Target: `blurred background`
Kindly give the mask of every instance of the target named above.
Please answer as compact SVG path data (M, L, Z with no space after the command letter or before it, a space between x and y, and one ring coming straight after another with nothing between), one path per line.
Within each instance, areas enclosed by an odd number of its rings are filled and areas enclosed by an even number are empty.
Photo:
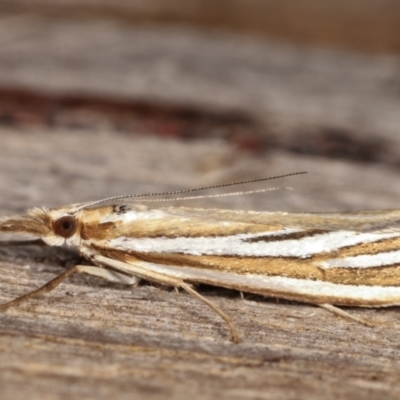
M61 204L117 194L208 185L304 170L309 172L308 176L277 182L278 186L296 186L296 194L278 192L253 198L221 200L223 206L300 210L313 210L394 207L400 194L397 176L400 150L400 4L394 0L297 0L221 0L217 2L206 0L79 0L1 0L0 5L0 178L2 210L21 209L32 204Z

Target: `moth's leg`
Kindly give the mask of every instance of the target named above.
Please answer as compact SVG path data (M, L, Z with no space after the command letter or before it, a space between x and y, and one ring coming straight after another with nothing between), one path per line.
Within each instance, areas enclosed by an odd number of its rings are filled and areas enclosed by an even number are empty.
M43 246L47 246L47 244L41 239L35 239L31 240L16 240L4 241L0 241L0 247L7 246L29 246L34 245Z
M94 266L76 265L56 277L41 287L35 290L6 303L0 305L0 311L5 310L12 306L16 306L33 297L36 297L49 292L60 284L71 275L74 273L84 273L100 277L106 280L116 283L121 283L131 285L137 285L139 279L131 276L102 268Z
M9 307L18 305L30 298L38 296L46 293L51 291L67 278L74 273L77 272L79 266L74 266L64 272L45 284L45 285L31 292L17 298L9 302L0 305L0 312L9 308Z
M231 332L231 340L235 343L239 343L240 341L236 328L229 316L211 301L201 295L185 282L181 281L178 286L180 287L190 294L191 294L207 305L219 315L220 315L223 320L227 323Z
M94 266L79 265L76 272L83 273L99 277L111 282L116 283L120 283L135 286L139 283L140 279L130 275L130 276L112 270Z
M344 318L352 320L369 327L372 327L377 326L371 322L355 316L337 307L330 304L325 303L323 304L318 304L318 306Z
M100 255L96 255L92 259L95 263L107 266L117 271L132 275L138 278L147 280L171 286L177 288L181 288L207 305L219 315L227 324L231 332L231 340L235 343L239 343L239 338L235 327L229 316L216 305L193 289L192 287L181 279L169 275L156 272L146 268L146 262L140 261L136 263L129 264L113 259L108 258Z

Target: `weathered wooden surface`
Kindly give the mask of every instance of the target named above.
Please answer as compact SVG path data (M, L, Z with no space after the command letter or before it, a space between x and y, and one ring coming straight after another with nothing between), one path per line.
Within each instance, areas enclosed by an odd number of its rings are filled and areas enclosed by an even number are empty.
M400 188L398 183L399 123L396 58L364 58L298 49L234 43L229 40L183 35L178 32L125 31L106 24L37 25L35 20L10 20L0 50L0 86L19 86L50 92L91 93L161 101L224 112L228 109L247 113L287 143L272 151L253 154L239 151L221 139L182 141L115 132L108 124L88 123L86 129L65 130L56 118L53 126L32 124L34 115L19 113L26 124L0 128L0 216L21 211L30 206L55 206L118 194L194 187L303 170L310 171L309 175L271 183L271 186L293 186L296 191L277 191L259 196L246 196L204 201L201 206L294 211L316 211L398 207ZM145 285L135 288L109 284L91 277L74 276L48 295L0 314L0 387L2 399L131 398L167 399L250 398L271 399L400 398L399 321L397 309L369 310L353 309L349 312L376 322L378 327L371 329L339 318L315 307L248 296L243 301L236 292L200 287L201 292L222 307L233 318L243 340L239 345L230 344L226 326L213 312L188 295ZM66 249L0 247L0 301L6 301L41 285L78 260L76 253ZM367 138L382 152L378 163L361 163L287 153L296 137L301 139L308 126L320 134L322 127L339 128L357 145ZM385 142L391 158L387 163L378 143ZM290 62L306 57L308 62ZM90 121L90 114L79 117Z
M241 300L237 292L203 288L202 292L232 316L243 340L238 346L229 343L227 327L212 311L186 294L167 291L148 285L133 288L109 284L94 278L76 275L48 295L0 314L0 384L3 399L35 398L56 399L73 396L101 399L113 396L128 398L136 395L154 399L167 398L286 398L395 398L400 395L397 382L400 376L398 310L349 310L354 314L371 319L380 325L372 329L336 317L321 309L306 305L283 303L251 296ZM305 209L355 208L357 203L363 206L395 206L399 196L395 173L383 168L357 167L342 162L327 162L277 154L250 160L221 142L197 142L187 143L113 134L50 132L31 134L3 129L0 133L0 160L1 214L19 212L26 206L63 204L112 194L202 185L228 181L247 165L253 176L305 169L314 172L309 177L291 178L290 184L298 189L294 192L273 192L266 195L223 200L222 206L294 210ZM77 255L69 250L49 248L4 248L0 249L0 297L3 302L39 286L77 261ZM327 176L334 176L340 171L340 178L334 184L325 181Z

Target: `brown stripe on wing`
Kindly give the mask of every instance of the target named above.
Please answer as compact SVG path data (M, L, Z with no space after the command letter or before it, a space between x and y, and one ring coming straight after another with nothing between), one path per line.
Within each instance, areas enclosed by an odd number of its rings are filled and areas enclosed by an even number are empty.
M328 233L332 231L327 230L317 229L313 230L312 229L308 230L305 230L297 232L288 233L284 233L277 235L269 234L271 235L259 236L254 238L242 239L242 242L250 243L263 242L273 242L291 240L296 240Z
M326 259L338 258L351 257L361 255L375 255L392 251L399 250L400 248L400 238L386 238L384 239L380 239L373 242L362 243L355 245L351 246L343 247L336 253L326 253L320 256Z
M308 259L273 257L242 257L220 256L200 256L181 254L170 254L129 252L93 246L99 253L107 257L130 263L140 260L158 264L199 268L238 274L252 274L270 276L278 276L310 280L316 280L348 285L387 286L400 286L400 265L365 268L333 268L325 269L318 266L319 262L323 261L324 257L316 256Z
M81 235L84 240L101 240L105 239L110 240L120 237L135 238L159 238L159 237L172 239L186 237L208 237L210 238L231 236L241 234L254 234L272 232L283 229L283 227L274 225L267 226L260 224L245 224L247 223L226 224L193 220L187 221L172 219L173 220L161 221L154 220L125 222L120 221L114 222L108 222L101 224L97 222L87 222L83 224Z

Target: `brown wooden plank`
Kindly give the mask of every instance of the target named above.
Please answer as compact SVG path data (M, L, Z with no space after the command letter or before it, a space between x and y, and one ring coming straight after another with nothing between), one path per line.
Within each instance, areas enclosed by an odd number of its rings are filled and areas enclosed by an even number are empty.
M216 289L200 288L201 293L214 301L233 317L243 341L238 346L229 343L227 327L214 313L187 294L164 290L148 285L133 288L109 284L92 277L74 276L48 295L0 314L0 354L2 399L33 398L57 399L69 397L109 398L110 394L120 398L135 396L151 398L247 398L395 398L399 395L397 382L399 378L398 313L396 309L372 310L355 309L350 312L378 323L378 327L372 329L341 319L313 306L282 302L247 295L242 301L238 293ZM367 192L369 204L396 204L396 174L379 172L386 182L371 179L368 168L342 163L289 157L281 154L258 159L242 158L231 148L214 142L190 143L112 134L46 132L31 134L2 129L0 133L2 147L0 159L0 185L2 189L2 215L20 210L23 206L60 204L152 186L178 187L223 181L233 177L243 161L254 174L264 173L264 165L272 165L269 174L278 170L308 167L316 172L310 177L290 183L302 188L296 192L276 192L253 199L245 197L248 207L290 209L314 204L327 207L343 194L360 200ZM2 301L8 300L39 286L77 261L77 254L68 250L49 248L4 248L0 249L0 292ZM332 167L343 169L340 194L323 180L332 174ZM219 167L204 174L199 167L207 155L209 164ZM230 160L221 177L221 158ZM178 155L185 168L178 168L173 154ZM243 207L237 199L225 207ZM168 178L173 186L165 186ZM89 151L96 146L96 153Z
M148 134L134 135L135 128L118 130L118 126L87 109L69 110L63 105L44 124L41 115L23 95L18 101L2 96L2 110L9 106L15 119L2 118L0 129L0 216L23 211L25 207L61 205L113 195L194 187L306 170L309 175L271 183L275 186L293 186L295 191L276 191L263 195L203 200L195 206L266 210L317 211L399 207L400 188L398 184L399 119L397 91L397 58L363 57L257 43L221 36L121 27L110 24L45 20L22 17L1 20L0 83L2 93L19 88L51 100L76 96L98 97L115 106L120 101L143 101L171 108L185 106L203 116L245 115L258 128L262 138L275 138L268 150L245 152L238 150L237 142L250 139L244 130L231 136L218 133L201 138L162 140L149 130ZM212 311L187 295L146 285L134 289L83 276L74 276L48 295L0 314L0 390L2 399L127 398L271 398L276 399L399 398L399 326L397 309L369 310L352 309L348 311L376 322L378 326L372 329L341 319L315 307L247 296L242 301L238 293L204 287L199 290L232 316L243 340L238 346L229 343L227 327ZM77 254L64 249L0 247L0 300L8 300L37 287L77 261ZM335 150L353 146L349 154L357 154L366 142L371 158L344 161ZM169 125L152 110L147 121L154 126ZM322 133L336 132L337 148ZM104 43L114 43L112 56L105 50ZM315 145L315 153L305 151ZM333 151L321 151L332 145Z

